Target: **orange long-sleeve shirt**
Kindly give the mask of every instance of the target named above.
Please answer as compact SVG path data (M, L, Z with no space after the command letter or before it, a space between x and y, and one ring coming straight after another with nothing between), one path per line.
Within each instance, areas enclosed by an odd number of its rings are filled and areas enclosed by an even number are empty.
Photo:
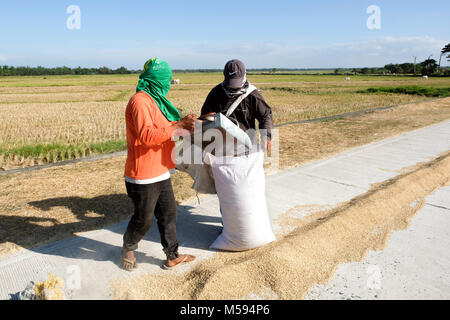
M171 169L175 168L175 164L171 158L171 154L174 147L174 143L171 139L176 129L172 126L173 122L168 121L159 108L155 101L145 92L139 91L131 97L125 112L126 122L127 149L128 154L125 166L125 176L134 179L151 179L167 173Z

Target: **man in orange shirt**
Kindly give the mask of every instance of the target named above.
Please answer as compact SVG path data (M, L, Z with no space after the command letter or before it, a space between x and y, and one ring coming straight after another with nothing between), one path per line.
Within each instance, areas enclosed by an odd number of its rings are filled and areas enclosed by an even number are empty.
M174 145L172 138L178 129L183 129L193 132L196 115L190 115L180 120L180 115L178 111L166 97L169 90L172 73L171 69L167 62L153 57L145 63L143 72L140 76L136 92L130 100L126 109L127 157L125 168L125 179L128 196L132 199L134 206L134 212L123 238L122 260L124 269L131 270L137 267L136 260L134 253L138 246L138 242L142 239L151 227L154 215L156 217L162 245L167 258L164 268L170 269L184 262L194 261L195 257L178 253L178 243L176 233L177 205L175 199L170 178L170 172L174 170L175 165L171 156Z

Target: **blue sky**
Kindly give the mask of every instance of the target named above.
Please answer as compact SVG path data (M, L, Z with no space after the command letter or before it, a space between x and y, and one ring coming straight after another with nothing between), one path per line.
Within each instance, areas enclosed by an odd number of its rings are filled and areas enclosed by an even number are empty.
M431 54L438 60L441 47L450 42L450 0L433 0L427 1L407 0L332 0L224 1L133 0L123 1L85 0L31 1L15 0L0 2L0 64L15 65L71 66L98 67L98 66L140 68L147 58L157 56L166 60L175 68L222 68L225 62L233 57L243 60L249 68L277 67L302 68L319 68L379 66L392 62L397 63L412 61L415 55L421 62ZM81 29L69 30L65 24L70 15L65 12L69 5L78 5L81 11ZM365 23L370 16L365 10L371 5L377 5L381 11L381 30L369 30ZM450 65L445 59L443 65Z

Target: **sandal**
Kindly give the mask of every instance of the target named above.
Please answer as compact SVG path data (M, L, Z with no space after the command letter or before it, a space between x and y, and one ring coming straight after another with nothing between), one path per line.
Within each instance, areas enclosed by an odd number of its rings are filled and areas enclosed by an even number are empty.
M189 255L182 255L181 254L182 258L179 262L172 266L168 266L167 264L168 260L163 266L163 268L167 270L171 270L181 265L192 261L195 260L195 256Z
M134 269L136 269L138 266L136 262L136 258L135 260L125 259L127 258L122 258L122 267L124 270L131 271Z
M131 271L134 269L136 269L138 266L136 262L136 258L132 259L128 258L127 259L122 251L122 267L124 270Z

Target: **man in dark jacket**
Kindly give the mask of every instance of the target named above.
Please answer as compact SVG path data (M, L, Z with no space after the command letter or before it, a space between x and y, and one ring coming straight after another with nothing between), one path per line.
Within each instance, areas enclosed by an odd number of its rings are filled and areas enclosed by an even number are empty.
M201 111L202 116L220 113L226 114L229 108L238 97L244 94L253 87L247 80L246 75L246 69L244 64L239 60L229 60L224 67L224 81L211 90L205 101ZM242 129L245 131L249 129L256 129L255 119L259 122L259 130L265 129L262 135L262 144L267 150L271 150L271 131L273 127L272 111L269 105L265 101L259 90L254 90L243 100L229 117L233 121Z

